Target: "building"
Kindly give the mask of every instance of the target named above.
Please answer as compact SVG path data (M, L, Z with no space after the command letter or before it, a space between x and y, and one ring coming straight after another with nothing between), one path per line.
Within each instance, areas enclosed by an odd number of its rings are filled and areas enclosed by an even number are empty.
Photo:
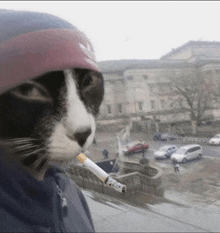
M141 119L150 119L156 122L166 123L179 121L190 120L190 115L188 111L184 110L184 99L179 98L179 96L171 95L169 87L170 81L165 74L172 72L176 73L195 69L206 74L206 76L216 80L220 80L220 42L198 41L189 41L189 42L169 52L158 60L116 60L99 62L99 66L103 74L105 82L105 93L104 100L101 106L98 120L103 123L118 122L128 118L133 121L137 121ZM220 119L220 106L216 106L204 112L204 117L212 117L216 119Z

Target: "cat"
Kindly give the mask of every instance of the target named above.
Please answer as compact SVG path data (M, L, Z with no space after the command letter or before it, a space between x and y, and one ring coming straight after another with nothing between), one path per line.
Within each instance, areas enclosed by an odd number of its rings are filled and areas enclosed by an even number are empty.
M18 160L25 167L30 171L30 173L38 179L43 179L44 172L47 168L50 161L69 161L88 148L94 139L95 131L95 119L99 113L99 108L102 102L104 94L104 86L102 74L93 70L75 68L77 69L69 69L61 71L54 71L27 81L19 85L0 95L0 138L1 146L5 148L11 156L10 159Z

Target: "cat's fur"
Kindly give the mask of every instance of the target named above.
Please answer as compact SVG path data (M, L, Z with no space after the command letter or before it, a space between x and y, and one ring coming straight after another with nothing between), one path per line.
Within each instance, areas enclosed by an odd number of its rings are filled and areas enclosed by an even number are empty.
M55 160L68 161L87 149L94 139L95 129L95 118L98 114L100 105L103 99L104 91L102 75L97 72L85 69L68 69L68 70L52 72L28 81L8 91L0 96L0 139L1 144L9 153L12 159L17 159L34 174L40 173L47 165L48 161Z

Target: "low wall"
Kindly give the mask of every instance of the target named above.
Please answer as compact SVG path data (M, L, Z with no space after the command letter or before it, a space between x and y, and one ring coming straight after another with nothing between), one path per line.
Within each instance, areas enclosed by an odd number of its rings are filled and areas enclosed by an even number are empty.
M132 172L137 171L149 177L152 177L154 180L154 177L158 174L156 173L160 173L160 169L153 166L144 166L144 163L143 165L137 162L123 162L123 165L121 165L123 168L122 167L123 173L128 173Z
M138 191L145 192L149 194L158 196L163 197L164 194L162 178L162 172L160 169L153 167L148 167L149 176L138 171L132 172L125 174L111 174L111 176L119 182L127 186L127 193L120 193L111 188L107 186L86 168L80 165L74 165L76 164L70 166L67 170L70 174L72 179L81 187L85 189L90 189L108 195L124 198L130 194Z

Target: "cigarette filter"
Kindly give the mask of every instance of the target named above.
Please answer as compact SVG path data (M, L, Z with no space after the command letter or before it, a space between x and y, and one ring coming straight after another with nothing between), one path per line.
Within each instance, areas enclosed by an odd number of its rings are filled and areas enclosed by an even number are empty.
M107 173L92 161L87 157L83 154L81 152L76 158L95 175L104 183L109 186L110 186L117 191L122 192L126 192L126 186L118 182L114 179Z

